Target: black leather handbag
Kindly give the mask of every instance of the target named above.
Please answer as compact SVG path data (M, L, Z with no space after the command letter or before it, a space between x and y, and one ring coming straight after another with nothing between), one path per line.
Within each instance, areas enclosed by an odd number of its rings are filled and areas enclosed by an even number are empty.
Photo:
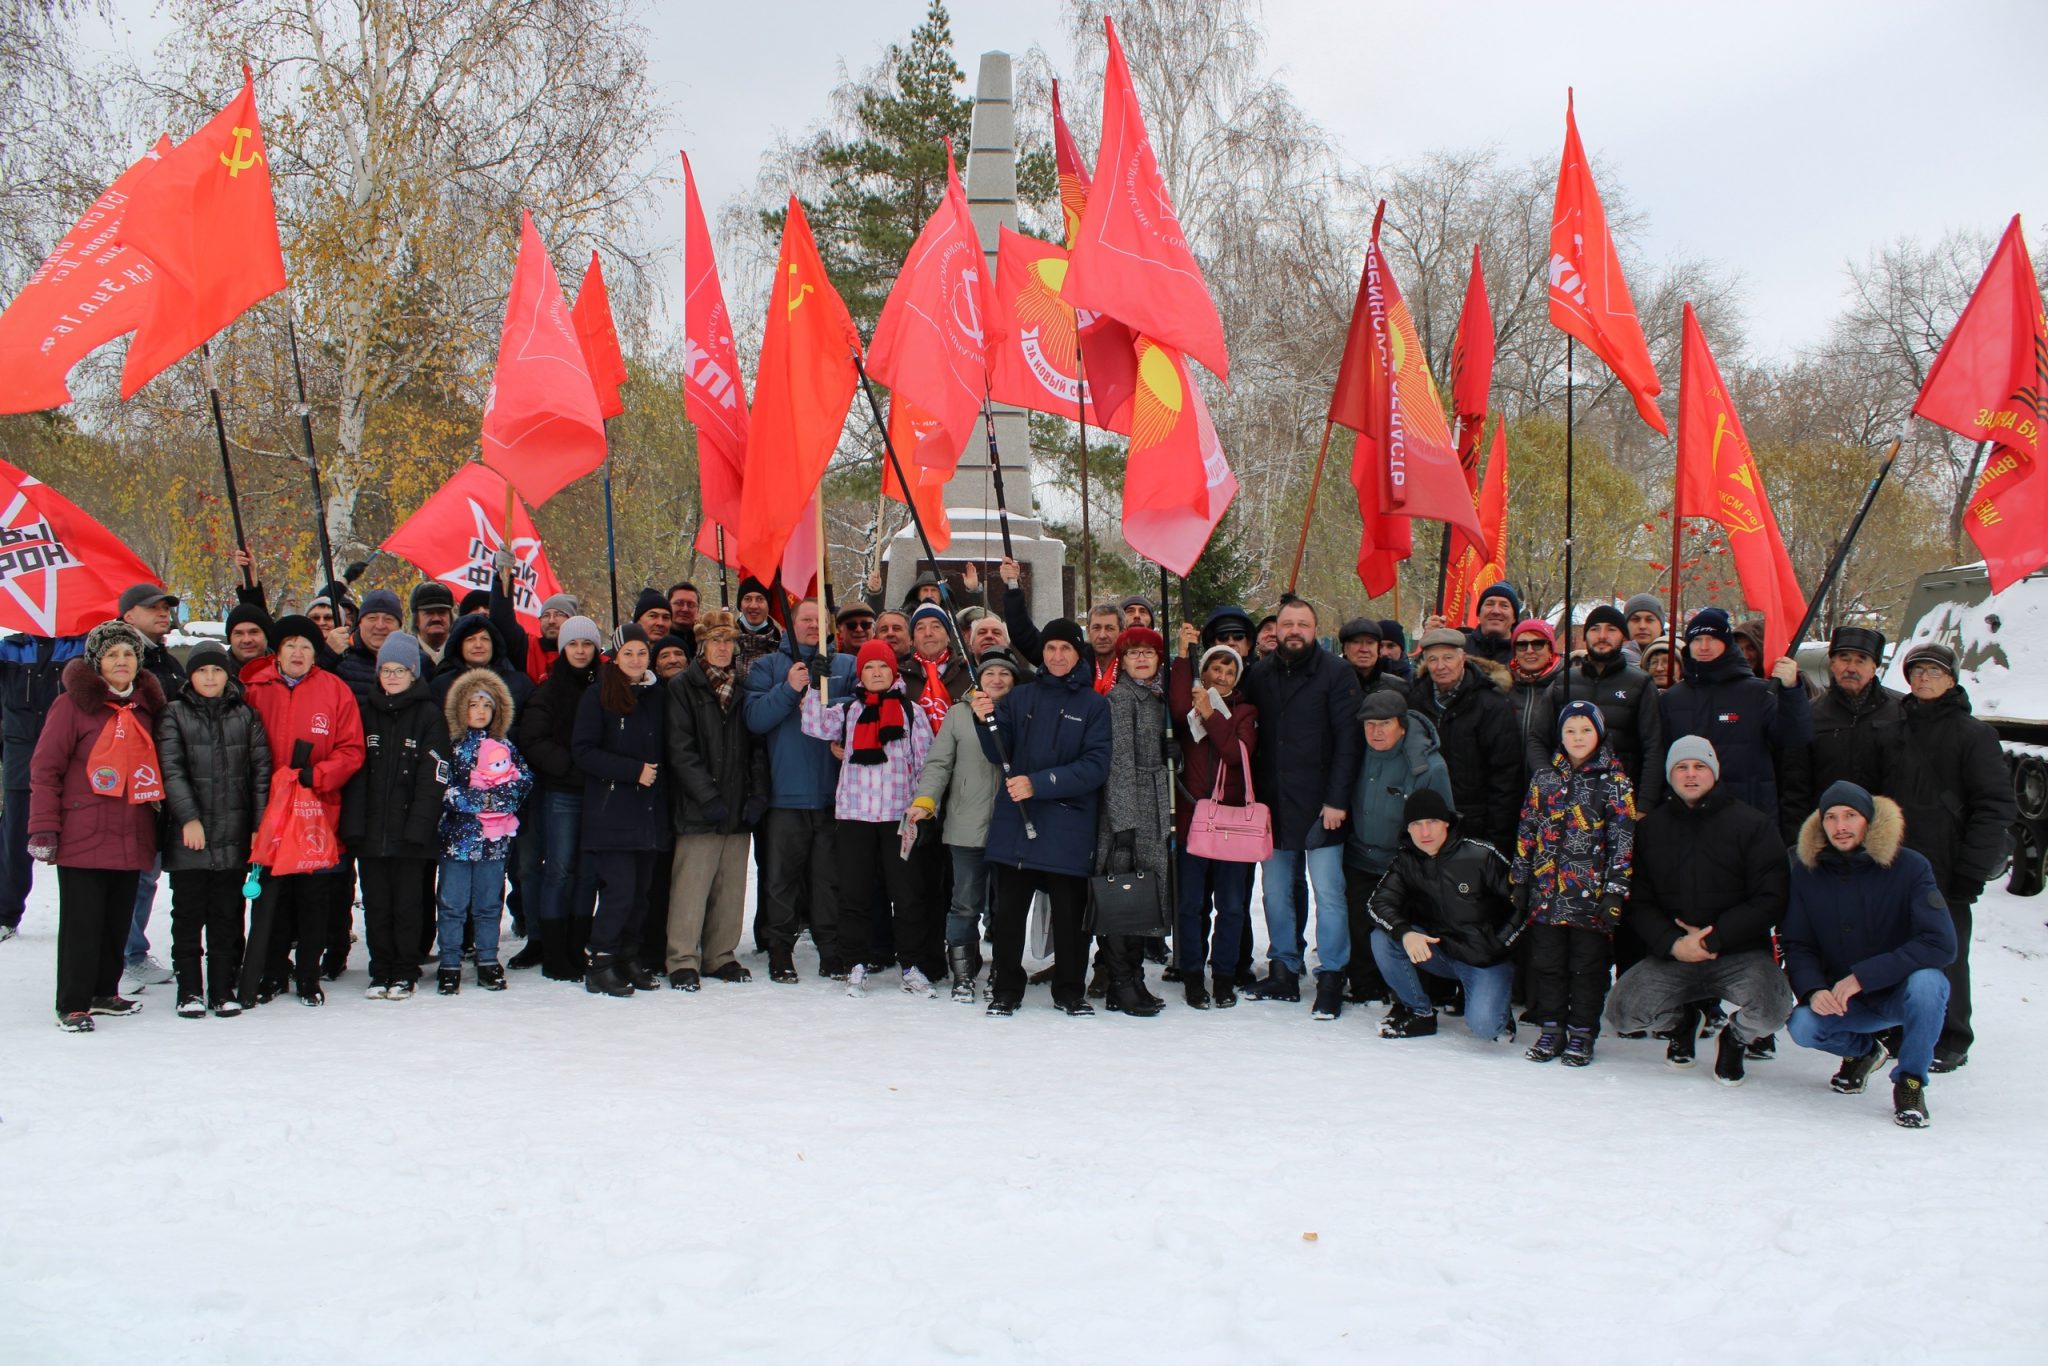
M1089 880L1089 908L1085 932L1092 935L1124 935L1151 937L1169 933L1164 877L1134 869L1134 833L1121 831L1113 841L1108 862L1113 870L1120 861L1128 870L1094 874Z

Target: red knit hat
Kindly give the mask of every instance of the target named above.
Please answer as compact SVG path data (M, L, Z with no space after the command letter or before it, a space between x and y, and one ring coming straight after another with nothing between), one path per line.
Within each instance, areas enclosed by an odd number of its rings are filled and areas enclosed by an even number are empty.
M856 657L855 679L858 683L861 674L870 662L884 663L889 667L893 680L899 669L894 649L885 641L873 638L862 645Z
M1537 635L1546 641L1553 653L1557 652L1557 641L1555 629L1547 620L1533 619L1524 619L1514 627L1512 639L1517 641L1526 635Z
M1146 627L1136 626L1124 629L1117 638L1115 650L1119 660L1129 649L1137 647L1148 647L1164 659L1165 653L1165 640L1158 631Z

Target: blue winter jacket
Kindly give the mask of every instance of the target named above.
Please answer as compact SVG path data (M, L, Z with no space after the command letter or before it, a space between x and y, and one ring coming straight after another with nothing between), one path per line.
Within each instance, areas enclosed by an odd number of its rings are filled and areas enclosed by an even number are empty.
M532 783L532 771L508 737L502 737L518 776L493 788L479 789L470 786L480 744L491 735L488 731L471 728L451 746L448 778L439 825L442 860L467 862L500 861L510 856L512 835L485 838L480 817L487 813L515 816Z
M84 636L44 637L16 634L0 640L0 715L4 715L4 781L6 790L26 793L30 786L30 763L48 711L62 691L61 675L67 662L83 654Z
M1436 790L1455 810L1455 800L1432 722L1413 711L1406 718L1407 730L1400 743L1383 753L1364 745L1347 828L1345 861L1348 867L1376 875L1386 871L1401 848L1406 828L1401 816L1407 797L1420 790Z
M765 739L770 773L770 807L797 810L833 810L840 765L831 752L830 743L803 734L800 725L801 695L788 687L787 674L795 660L795 643L786 637L781 647L756 659L745 677L744 717L749 730Z
M1789 981L1800 1001L1854 973L1863 991L1878 992L1897 986L1916 969L1946 967L1957 955L1954 923L1926 857L1903 847L1904 819L1898 804L1880 795L1862 847L1845 857L1827 842L1819 812L1807 817L1791 860L1789 901L1779 935Z
M1061 677L1041 672L1031 683L1019 685L997 702L994 716L1009 758L1011 774L1030 778L1035 795L1026 803L1037 837L1026 838L1018 804L1001 791L996 796L984 858L991 864L1083 877L1093 872L1100 792L1108 774L1113 744L1110 714L1106 701L1092 690L1085 669L1078 666ZM984 752L991 763L1002 763L995 741L985 726L976 729Z

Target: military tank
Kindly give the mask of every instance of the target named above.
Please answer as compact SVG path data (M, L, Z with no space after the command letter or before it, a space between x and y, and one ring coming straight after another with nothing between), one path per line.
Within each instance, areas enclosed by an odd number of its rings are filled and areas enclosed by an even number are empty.
M1913 645L1934 640L1957 651L1960 683L1968 689L1974 714L1993 726L2000 738L2012 778L2019 818L2014 825L2007 890L2017 895L2039 895L2048 883L2048 571L2039 571L1993 595L1982 562L1932 571L1917 579L1904 615L1901 632L1882 679L1886 686L1906 690L1900 662Z

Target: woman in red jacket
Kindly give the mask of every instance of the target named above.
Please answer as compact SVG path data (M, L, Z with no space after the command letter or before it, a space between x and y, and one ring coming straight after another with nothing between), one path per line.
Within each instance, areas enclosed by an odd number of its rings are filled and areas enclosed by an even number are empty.
M139 875L156 858L156 814L164 794L152 733L166 699L156 678L141 668L145 641L136 629L117 619L94 628L86 638L84 656L64 666L61 694L50 709L32 759L28 851L40 861L57 864L60 894L56 1005L59 1026L74 1033L93 1030L92 1015L128 1015L142 1008L117 994Z
M242 674L246 699L262 718L272 757L274 788L294 780L320 797L330 838L338 829L342 791L364 762L365 748L360 713L354 694L340 678L314 664L322 633L309 617L293 615L279 619L273 630L275 655L250 665ZM346 874L336 838L336 866L326 869L266 878L253 914L238 994L245 1008L270 1000L285 988L289 968L294 966L298 997L307 1007L324 1004L320 973L336 879ZM296 964L287 964L287 950L296 936Z

